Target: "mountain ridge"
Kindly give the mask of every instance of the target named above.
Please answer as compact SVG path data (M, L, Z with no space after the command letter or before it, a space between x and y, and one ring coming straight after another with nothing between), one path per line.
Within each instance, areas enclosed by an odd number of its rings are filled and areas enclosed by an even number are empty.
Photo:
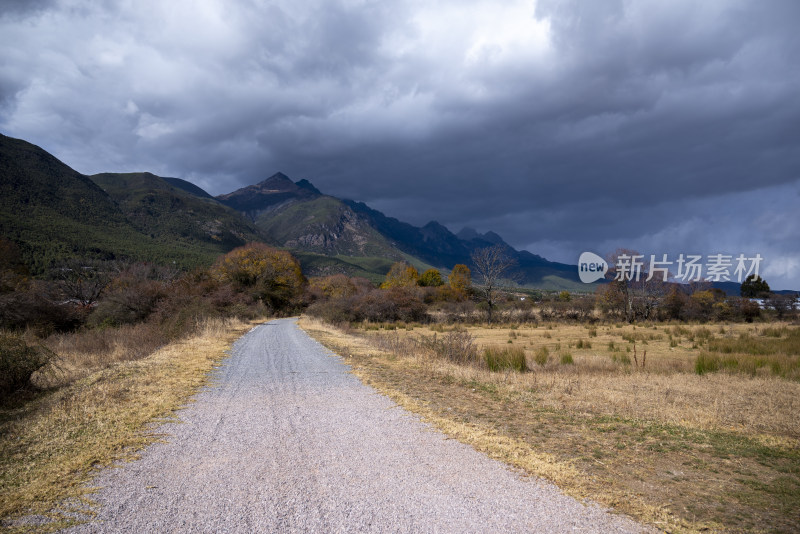
M393 261L408 261L421 270L434 267L446 272L456 264L472 265L470 257L476 249L501 244L519 266L521 283L532 286L545 285L551 288L579 288L576 267L552 262L529 252L515 250L494 232L480 233L468 227L456 234L434 219L420 228L389 216L361 202L325 195L306 178L295 182L280 171L259 182L215 197L190 182L179 178L164 178L151 173L101 173L89 177L77 172L42 149L23 140L0 137L0 191L4 192L0 220L4 234L24 245L39 272L70 254L107 258L125 258L171 262L185 267L210 263L217 256L248 241L261 241L296 252L312 275L341 271L369 275L374 280L382 279Z

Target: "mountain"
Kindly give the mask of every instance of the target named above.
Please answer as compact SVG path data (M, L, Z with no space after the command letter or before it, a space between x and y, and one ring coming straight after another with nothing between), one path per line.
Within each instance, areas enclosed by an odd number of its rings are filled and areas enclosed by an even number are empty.
M218 255L251 241L260 241L264 239L258 229L234 210L220 203L199 187L179 179L158 177L149 172L124 174L104 173L90 176L91 180L101 187L118 205L127 219L139 231L152 238L174 240L198 245Z
M504 246L517 263L520 283L553 289L580 289L576 266L552 262L526 251L516 251L494 232L482 234L468 227L456 235L436 221L417 227L381 213L361 202L339 199L323 194L306 179L295 183L283 173L278 173L261 182L215 198L249 217L269 241L292 250L299 255L304 267L312 275L340 271L352 274L366 274L375 279L383 277L393 261L408 260L419 269L434 267L447 271L458 263L471 264L471 254L478 249L496 245Z
M324 195L306 179L294 183L284 174L279 172L256 184L216 197L222 203L237 210L255 225L267 241L289 249L295 253L308 274L318 275L342 272L352 275L366 276L374 280L382 279L394 261L406 259L421 267L428 265L400 251L367 219L351 208L348 203L334 197Z
M421 271L434 266L446 272L457 263L471 265L470 255L477 249L500 244L518 262L518 280L525 285L550 289L586 289L578 281L576 267L550 261L526 251L516 251L495 233L464 228L456 235L435 220L419 228L386 215L360 202L327 196L307 180L294 181L279 172L255 184L215 198L190 182L177 178L164 178L148 173L103 173L89 177L78 173L43 150L25 141L0 136L0 227L4 236L18 244L34 273L39 273L67 258L74 256L151 261L189 267L210 264L218 255L249 241L260 241L293 250L309 275L343 272L381 280L394 261L407 260Z
M109 195L87 177L75 171L35 145L0 134L0 227L3 237L16 243L20 248L24 259L34 274L40 274L57 262L76 256L111 259L121 256L141 255L154 258L157 254L150 239L140 233L130 224Z
M458 263L471 265L471 255L475 250L497 245L505 247L509 256L517 262L517 273L520 284L559 289L576 289L580 287L575 266L552 262L526 251L518 251L509 245L497 234L492 231L482 234L471 228L465 228L455 235L438 222L432 221L420 228L387 216L363 203L347 200L346 203L367 219L400 250L439 268L448 269Z
M212 199L214 198L203 189L190 182L179 178L163 177L162 179L175 188L180 189L198 197Z
M92 178L79 173L36 145L0 134L0 230L2 237L15 243L33 274L41 274L65 260L76 257L115 260L147 261L187 268L210 264L221 253L246 240L261 238L254 226L246 223L239 214L213 200L176 188L158 177L145 173L126 175L98 175Z

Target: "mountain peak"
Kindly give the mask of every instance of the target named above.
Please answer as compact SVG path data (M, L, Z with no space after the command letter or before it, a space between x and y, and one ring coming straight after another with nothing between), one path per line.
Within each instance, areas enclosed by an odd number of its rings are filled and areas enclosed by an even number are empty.
M480 238L482 236L473 228L469 227L465 227L455 235L460 239L467 241L474 239Z
M297 188L296 184L287 176L281 172L277 172L268 178L251 187L253 187L262 192L282 192L295 191Z
M487 231L482 237L482 239L491 243L496 244L501 244L505 245L506 244L502 237L496 233L492 231Z
M277 172L268 178L254 185L247 186L230 193L215 197L222 203L239 211L246 213L254 220L259 213L285 203L301 199L307 199L320 195L313 186L307 187L295 183L287 176L281 172Z
M295 183L299 188L306 189L316 194L320 195L322 194L311 182L306 179L302 179Z

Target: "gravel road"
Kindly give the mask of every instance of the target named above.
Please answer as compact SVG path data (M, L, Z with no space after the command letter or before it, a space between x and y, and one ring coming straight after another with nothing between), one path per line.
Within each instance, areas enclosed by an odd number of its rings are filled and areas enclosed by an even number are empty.
M195 401L179 413L181 422L162 425L169 442L150 445L140 460L103 472L94 482L102 489L94 496L100 505L96 519L67 532L165 533L170 532L414 532L640 532L643 526L562 495L555 486L518 473L445 436L357 380L339 358L300 330L289 318L258 326L235 343L232 355L216 373L213 385L198 394Z

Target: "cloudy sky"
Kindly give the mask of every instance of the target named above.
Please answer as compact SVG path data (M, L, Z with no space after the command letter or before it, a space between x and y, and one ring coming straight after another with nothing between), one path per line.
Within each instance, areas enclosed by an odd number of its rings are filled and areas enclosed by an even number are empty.
M499 232L511 245L573 264L584 249L604 254L622 246L647 253L762 254L762 274L773 287L800 289L800 35L800 3L795 0L595 0L483 1L461 0L170 0L1 0L0 5L0 132L36 143L82 173L141 171L188 179L216 195L259 181L280 170L296 180L307 178L325 193L358 200L415 225L435 219L457 232L464 226Z

